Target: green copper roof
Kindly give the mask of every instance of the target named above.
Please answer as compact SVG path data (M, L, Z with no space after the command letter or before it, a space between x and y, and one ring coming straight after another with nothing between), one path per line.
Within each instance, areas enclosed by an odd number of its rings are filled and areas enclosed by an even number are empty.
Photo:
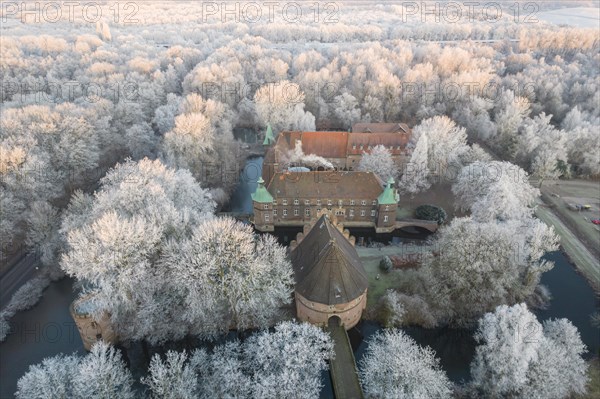
M263 142L263 145L269 145L275 142L275 141L272 129L270 124L268 124L267 127L265 135L265 138Z
M378 202L380 205L385 204L383 205L392 204L396 204L396 200L395 189L393 188L394 184L394 179L390 177L384 190L380 195L378 198Z
M273 202L273 198L266 188L264 186L264 181L261 176L257 182L258 184L256 191L252 194L251 195L253 201L261 203L271 203Z

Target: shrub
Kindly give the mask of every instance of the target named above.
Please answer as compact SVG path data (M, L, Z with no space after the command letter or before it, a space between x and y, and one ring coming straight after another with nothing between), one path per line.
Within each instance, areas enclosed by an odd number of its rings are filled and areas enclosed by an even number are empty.
M388 272L393 268L393 264L392 261L389 256L384 256L381 260L379 266L381 270L387 273Z
M415 211L415 216L419 219L437 221L439 225L445 222L447 215L444 209L440 207L433 205L422 205L417 207Z

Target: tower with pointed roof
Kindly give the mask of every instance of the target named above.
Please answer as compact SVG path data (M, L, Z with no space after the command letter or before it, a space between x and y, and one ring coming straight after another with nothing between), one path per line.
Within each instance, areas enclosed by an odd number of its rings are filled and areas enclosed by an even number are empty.
M395 184L394 178L390 177L383 192L379 196L377 200L378 206L378 214L376 224L376 233L384 233L393 231L395 228L396 215L398 204L398 200L397 191L394 186Z
M269 146L275 142L274 134L273 133L270 123L268 123L267 126L265 134L265 137L263 142L263 146Z
M368 282L368 278L354 246L354 239L349 236L349 232L330 219L330 215L326 213L321 215L305 234L299 233L296 241L291 246L292 250L290 254L293 266L296 283L295 292L295 300L298 319L320 326L326 326L330 318L338 317L345 328L350 329L358 323L366 306Z
M254 223L257 229L264 231L273 231L274 229L272 218L273 206L273 197L266 188L262 177L259 177L257 184L257 189L251 195L253 206Z

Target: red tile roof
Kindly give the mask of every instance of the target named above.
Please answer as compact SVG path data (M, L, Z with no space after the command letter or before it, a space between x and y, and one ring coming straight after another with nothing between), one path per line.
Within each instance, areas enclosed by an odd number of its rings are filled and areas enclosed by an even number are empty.
M371 172L318 171L312 172L281 172L275 173L268 186L267 189L275 199L282 198L299 198L364 199L375 199L380 195L383 190L383 183L376 175Z

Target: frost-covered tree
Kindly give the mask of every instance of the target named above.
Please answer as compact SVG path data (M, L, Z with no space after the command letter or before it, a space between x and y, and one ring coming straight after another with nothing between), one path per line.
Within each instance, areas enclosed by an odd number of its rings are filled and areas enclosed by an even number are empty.
M293 275L291 265L285 254L285 249L277 243L274 237L270 235L255 237L251 227L229 218L219 218L200 224L193 232L190 238L169 246L165 251L161 265L165 267L174 284L179 286L187 309L183 314L191 325L204 326L205 330L239 329L267 327L280 316L280 308L290 302L293 283Z
M307 398L318 397L321 389L321 373L327 369L327 360L333 356L333 343L327 333L316 327L307 323L282 322L274 327L274 332L265 331L257 332L244 342L234 341L217 346L211 351L199 348L190 354L169 351L164 361L156 354L152 360L149 371L149 375L141 380L150 388L152 397L163 398L204 398L208 399L218 397L245 398Z
M433 350L428 347L421 347L411 338L399 330L386 330L377 333L369 340L366 352L360 362L359 367L360 380L366 395L371 398L451 398L452 384L440 366Z
M249 369L254 372L252 396L264 398L297 398L318 397L322 387L320 378L321 372L327 369L327 361L333 354L333 344L327 333L307 323L284 322L277 325L273 333L265 333L253 336L247 342L245 351Z
M405 167L400 180L399 187L402 191L406 192L412 195L428 189L431 185L428 179L429 174L428 163L428 140L427 135L422 135L419 139L411 155L410 161Z
M476 349L475 357L471 365L472 385L479 393L492 398L508 397L521 398L540 398L559 399L585 393L587 380L587 366L581 355L586 351L576 328L567 319L549 320L542 325L523 303L510 307L501 305L492 313L487 313L479 321L479 326L475 336L479 344Z
M512 304L525 301L534 295L542 273L551 269L554 264L541 258L546 252L558 249L558 238L550 227L536 219L514 220L499 222L476 223L470 218L456 218L448 225L440 229L439 234L433 244L438 253L425 258L422 270L427 288L426 296L430 305L438 311L441 318L455 324L468 324L487 312L502 304Z
M237 182L231 175L238 177L239 164L236 156L239 151L238 145L233 139L231 123L233 116L229 108L223 103L210 99L205 99L196 94L190 94L181 100L179 108L180 113L175 117L173 122L164 121L160 122L164 126L172 124L173 128L165 134L161 147L164 160L170 166L190 170L196 179L206 186L213 188L222 188L227 192L233 188ZM168 118L169 114L164 117Z
M391 153L384 145L377 145L368 152L363 152L360 162L357 169L361 171L367 171L372 172L379 176L386 183L390 178L397 179L399 172L397 167L393 160Z
M77 355L64 356L66 355L59 355L54 357L44 359L39 365L34 365L30 366L28 372L23 375L19 380L17 384L17 391L15 395L17 399L32 399L63 398L74 397L72 379L77 370L80 360Z
M17 384L17 391L15 395L18 399L67 398L82 399L86 398L119 399L131 399L135 397L135 393L133 389L133 380L130 372L126 367L118 351L104 342L99 342L93 346L91 352L84 357L74 354L69 356L61 355L44 359L41 364L30 366L29 371L20 378Z
M273 128L275 135L284 130L294 130L315 131L315 117L309 112L304 110L304 105L305 95L298 84L287 81L279 81L279 82L267 84L259 88L254 95L255 108L261 125L266 126L269 122Z
M340 95L335 97L333 105L334 107L334 113L339 121L340 125L346 129L351 128L353 124L361 120L361 110L358 106L358 102L356 98L352 95L345 92Z
M93 292L97 317L104 311L110 312L115 328L123 338L135 338L163 339L168 336L184 334L184 329L179 326L175 327L166 315L170 314L176 317L182 313L174 309L178 298L166 294L173 291L166 285L169 279L155 266L170 240L179 240L188 235L204 220L212 217L214 203L209 195L193 178L188 171L168 169L161 162L145 159L138 162L128 161L115 167L102 180L102 187L92 199L80 194L76 196L64 219L62 228L68 249L61 259L61 269L85 283L86 290Z
M520 130L518 150L516 156L519 161L528 168L532 175L540 179L540 186L544 179L554 179L566 173L560 169L559 164L562 163L568 166L567 147L567 137L564 131L556 129L551 123L551 119L552 115L546 115L543 113L534 118L525 122Z
M497 130L497 134L489 139L493 146L505 156L509 159L513 159L516 153L518 144L518 131L524 121L528 116L530 112L530 104L527 98L517 96L512 90L503 90L500 94L495 106L494 119Z
M522 219L530 217L533 211L531 207L539 195L539 190L529 184L528 175L523 169L509 162L492 161L488 162L477 161L464 167L461 171L452 187L452 191L456 197L455 207L464 211L471 210L473 218L478 221L487 221L517 219Z
M77 372L73 378L73 384L75 397L82 398L89 398L110 399L115 398L126 399L130 399L136 396L133 390L133 380L131 374L121 356L119 352L113 347L101 341L92 346L91 352L80 361L77 367Z
M438 181L445 181L454 179L463 163L463 160L469 151L469 147L466 142L467 136L465 129L456 125L448 116L437 116L423 121L413 129L413 135L412 139L413 144L418 143L423 136L427 136L427 148L428 166L430 179L436 177Z
M149 368L149 375L142 379L142 383L148 386L152 398L169 399L193 399L197 397L197 389L198 383L194 368L187 362L188 357L185 352L179 353L172 351L167 351L164 362L160 355L156 354L152 357Z

